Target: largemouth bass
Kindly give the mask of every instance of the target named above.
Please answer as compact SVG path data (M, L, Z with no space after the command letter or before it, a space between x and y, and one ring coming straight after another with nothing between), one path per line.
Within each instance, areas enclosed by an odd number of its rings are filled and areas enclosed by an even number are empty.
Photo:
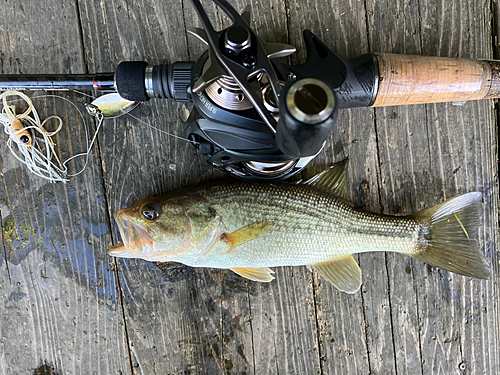
M361 270L351 254L372 251L392 251L412 256L430 264L458 274L480 278L489 278L489 271L475 239L481 219L481 193L475 192L461 195L409 216L395 217L368 212L354 207L348 199L344 163L333 167L301 184L265 184L242 182L222 181L185 189L164 196L141 200L129 208L116 211L114 216L119 228L123 242L109 248L108 255L129 258L140 258L151 261L175 261L194 267L224 268L255 281L268 282L274 279L268 267L309 265L341 291L354 294L361 286Z

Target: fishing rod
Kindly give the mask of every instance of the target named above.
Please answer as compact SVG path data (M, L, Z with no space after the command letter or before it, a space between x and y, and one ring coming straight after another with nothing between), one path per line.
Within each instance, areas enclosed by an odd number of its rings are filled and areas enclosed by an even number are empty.
M303 36L307 51L307 61L300 65L288 65L279 60L294 53L296 49L291 45L263 42L250 26L251 9L248 5L240 15L226 0L212 0L231 18L232 25L221 31L215 30L199 0L191 0L204 28L189 28L187 32L208 47L195 63L183 61L153 66L143 61L128 61L120 63L115 72L85 75L64 74L42 75L0 75L0 90L93 90L101 92L114 92L129 102L146 102L152 99L166 99L194 104L186 125L185 134L213 166L242 179L273 181L285 179L301 171L321 150L332 131L339 109L361 107L376 107L443 102L462 104L467 101L500 97L500 61L402 55L381 53L370 53L348 62L336 55L312 32L305 30Z

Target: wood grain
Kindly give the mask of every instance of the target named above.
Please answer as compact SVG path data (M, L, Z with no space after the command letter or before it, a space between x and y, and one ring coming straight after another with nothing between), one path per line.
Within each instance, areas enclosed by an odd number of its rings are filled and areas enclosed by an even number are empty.
M2 241L0 267L0 374L32 374L35 369L45 364L59 374L115 374L128 370L128 353L116 280L113 270L113 262L109 263L105 252L110 243L99 160L95 155L91 156L85 173L75 178L68 184L53 184L34 176L9 153L5 135L0 144L0 211L2 226ZM0 3L0 69L2 73L85 73L77 11L74 4L50 1L21 1ZM83 123L75 108L62 99L50 97L39 97L46 93L30 92L42 119L55 113L63 118L64 128L56 138L57 150L72 153L83 152L85 138ZM70 93L65 97L75 104L78 96ZM71 170L82 165L80 160L71 165ZM84 118L92 130L92 118Z
M169 268L163 271L150 262L119 260L118 267L123 293L128 343L131 353L132 374L156 374L194 372L218 373L224 369L222 358L222 310L215 300L220 294L220 283L215 282L206 270L193 271L184 267ZM207 167L192 145L176 136L183 137L183 125L178 119L180 105L154 100L134 110L133 117L121 118L106 124L106 131L99 141L101 150L109 213L141 199L213 177L215 170ZM145 60L152 64L168 63L178 60L188 60L185 25L182 14L182 3L156 1L145 6L133 3L88 1L80 6L86 48L90 69L94 71L111 70L122 60ZM119 240L115 225L113 231L114 242Z
M491 102L470 102L461 108L450 104L376 109L377 136L379 145L382 207L385 213L407 213L416 211L463 192L479 190L484 194L485 210L497 205L494 192L497 175L491 151L491 128L482 125L494 121ZM480 319L491 319L476 313L482 305L494 306L495 276L490 281L482 282L434 270L422 263L387 254L393 335L396 355L396 368L398 373L415 373L419 363L422 374L460 373L459 365L464 362L471 373L494 373L498 371L496 364L491 364L486 358L497 357L498 330L491 330L491 336L478 339L477 329L467 317L471 311ZM402 12L394 12L394 3L377 2L371 13L384 15L383 23L386 33L372 36L372 49L384 52L454 56L469 58L491 58L490 24L476 21L483 13L486 3L446 3L429 1L421 3L412 14L401 4L396 5ZM485 247L485 255L491 259L492 274L497 275L496 264L490 252L490 241L496 242L496 234L482 232L479 240ZM482 357L475 356L477 342L496 344L484 351ZM496 226L492 211L484 216L483 228L492 228ZM421 19L412 32L398 32L400 24L410 24ZM400 301L410 301L411 294L415 294L415 302L401 306ZM381 26L374 16L370 22L375 30ZM412 278L414 284L401 282Z
M364 281L361 292L357 297L342 295L332 286L315 276L315 298L317 313L322 373L333 374L368 374L372 371L370 357L385 346L368 346L367 339L372 341L372 336L368 334L370 327L376 327L373 321L373 317L379 316L376 309L365 312L365 305L370 305L371 294L365 287L377 288L374 298L387 298L387 293L380 287L382 276L379 264L384 265L383 261L376 262L377 257L370 254L363 254L364 258L372 260L360 263ZM378 166L375 129L370 110L353 109L339 112L339 117L331 138L327 142L324 149L303 174L305 179L321 171L333 162L349 158L348 177L351 198L356 205L368 210L376 211L380 209L377 192L378 188L377 174ZM328 6L328 12L319 3L297 1L289 3L290 15L290 43L298 48L297 56L293 56L292 63L297 64L305 59L305 49L302 38L302 30L308 28L330 47L334 51L347 60L351 60L369 51L366 26L366 11L363 3L357 1L335 2ZM365 280L368 275L373 275L377 280ZM381 303L378 301L373 304L380 307ZM390 366L384 368L389 371ZM343 35L350 36L344 39ZM390 357L387 363L391 364Z
M104 251L120 238L111 213L138 200L189 185L226 176L212 168L183 137L184 128L178 112L190 108L164 101L152 100L138 107L130 116L106 121L90 164L85 173L67 185L49 185L33 177L1 148L0 203L4 251L0 253L0 362L0 374L27 374L46 363L58 374L423 374L499 374L498 237L498 168L497 111L490 101L471 102L461 107L439 104L343 110L322 152L302 174L307 179L335 161L349 157L348 179L352 201L359 207L376 212L406 215L466 191L480 191L484 194L483 221L478 239L491 265L492 280L478 281L447 273L398 254L363 254L357 257L364 276L362 290L354 295L342 294L305 267L276 268L276 280L268 284L250 282L229 271L191 268L176 264L155 264L139 260L111 260ZM205 48L186 34L186 27L200 25L190 1L80 0L70 4L59 0L46 0L35 3L0 2L0 61L2 73L75 73L113 71L121 60L145 60L153 64L196 59ZM301 30L308 28L347 61L367 52L438 56L469 59L493 58L490 2L444 1L274 0L270 2L251 1L255 29L263 40L294 44L299 51L290 59L295 65L306 59ZM44 115L54 107L67 123L75 124L57 139L61 148L80 150L83 136L74 108L43 98ZM205 1L210 20L219 28L229 23L220 9ZM241 12L246 0L230 1ZM39 23L53 17L54 23Z

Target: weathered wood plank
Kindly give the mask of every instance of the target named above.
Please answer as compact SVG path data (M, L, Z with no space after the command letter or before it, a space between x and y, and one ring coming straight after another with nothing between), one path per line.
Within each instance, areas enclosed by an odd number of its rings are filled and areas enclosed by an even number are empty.
M255 372L254 367L267 366L254 354L251 319L260 319L260 312L250 315L249 291L244 280L230 273L227 281L218 276L215 281L208 277L211 273L201 270L191 271L191 277L175 284L169 301L167 295L159 293L153 299L143 291L151 285L148 281L154 274L156 279L166 281L151 265L135 261L123 262L125 269L123 283L127 286L126 295L142 295L141 299L131 300L127 305L127 325L137 371L141 373L152 373L175 372L188 369L194 372L210 373L214 371L242 373L247 368L249 373ZM141 145L148 143L178 144L178 141L164 137L158 140L149 138L138 130L133 128L134 136L129 141L117 124L111 136L103 141L108 149L122 147L122 151L111 150L110 156L103 156L106 171L110 171L113 176L107 182L112 210L125 206L139 199L200 180L200 172L194 168L189 179L189 168L194 152L186 158L179 154L179 146L170 153L185 181L177 184L166 178L161 181L165 184L153 191L147 182L129 180L120 170L126 163L128 171L133 166L138 169L128 174L146 176L150 173L172 173L167 166L149 158L160 157L164 151L162 146L152 146L155 150L154 155L141 155ZM103 17L99 6L82 6L82 18L89 26L85 27L86 39L98 39L104 32L106 38L114 41L113 50L121 43L117 40L131 38L136 34L128 23L126 30L119 19L112 27L112 35L101 29L96 35L92 34L94 29L90 24L97 17ZM273 354L273 362L277 358L282 368L295 367L297 372L313 363L309 358L297 363L294 357L307 358L314 349L307 350L308 345L316 346L316 340L307 339L300 347L306 354L289 357L286 347L278 346L278 351ZM161 301L177 304L170 309L168 315L158 308L154 319L163 319L164 325L160 326L165 335L159 340L156 327L149 327L150 316L140 311L145 307L161 305ZM165 112L158 115L157 121L167 116L172 129L182 131L182 126L177 119L177 111L169 110L169 104L155 103ZM292 330L309 338L315 332L310 323L306 334L301 326L304 319L297 319L296 329ZM165 345L158 345L158 341L178 342L178 349L167 352L157 349ZM184 58L185 50L184 40L175 39L180 52L172 55L171 61ZM187 22L195 17L190 4L184 4L184 18ZM195 302L175 297L192 293L198 296ZM190 42L190 56L199 54L200 48ZM140 45L152 44L149 48L158 48L158 42L145 40ZM163 166L148 172L143 167L147 165ZM207 166L204 172L211 178L214 170ZM113 155L126 153L118 164ZM262 14L262 5L256 4L253 11ZM94 53L88 49L87 53L92 66ZM116 6L110 5L105 12L113 13ZM160 291L163 284L156 281L154 286ZM286 41L286 31L277 40ZM282 315L286 325L288 315L284 311ZM165 32L174 29L180 25L171 25ZM256 345L262 347L259 333ZM115 146L115 139L126 141ZM119 197L115 196L114 190L122 191ZM111 69L101 65L100 70ZM128 158L135 158L139 161L129 161ZM195 155L195 161L203 160ZM269 307L264 304L263 313ZM148 116L148 121L152 121L152 116ZM129 18L141 18L137 15ZM157 343L153 351L153 342ZM284 26L284 15L281 22ZM142 190L145 194L136 193ZM275 12L280 13L280 7Z
M380 355L373 355L371 369L376 373L385 373L387 365L391 366L393 373L417 374L422 372L420 363L421 347L419 339L418 308L412 276L408 271L409 267L413 262L410 258L395 254L377 255L378 259L385 259L379 265L389 277L384 286L388 294L382 302L382 308L385 313L384 319L375 320L378 325L371 327L371 335L381 335L381 340L375 346L385 347L385 352L380 350ZM419 156L426 148L426 141L421 130L425 123L417 119L425 119L423 106L406 106L402 108L375 110L375 122L379 163L378 171L379 183L380 208L383 213L398 214L414 212L422 208L409 205L414 187L415 181L409 174L413 167L421 173L426 173L426 166L416 165L408 154L414 150ZM389 50L395 53L420 54L419 21L420 14L417 3L403 2L381 2L367 3L368 23L368 32L371 50L383 52ZM394 151L399 143L406 142L412 131L415 135L413 149L401 148L401 153L395 161ZM398 193L388 199L386 190L389 184ZM375 301L378 289L373 288ZM388 129L383 125L387 123L392 126ZM416 119L408 125L409 119ZM428 184L431 191L434 187Z
M315 304L313 294L311 273L305 268L280 267L276 269L275 279L272 283L250 284L252 321L256 373L277 374L310 374L321 373Z
M127 332L132 358L133 372L139 374L204 373L225 372L226 364L223 358L224 333L222 324L223 314L220 281L215 281L209 270L194 270L183 267L162 266L161 270L154 264L139 260L118 260L124 296ZM167 132L182 137L185 129L178 116L180 106L166 101L151 101L139 107L133 114L139 121L133 118L121 118L106 125L106 132L100 140L105 181L110 213L149 196L156 195L187 185L214 178L215 172L187 141L163 133ZM169 2L155 1L148 4L135 3L87 1L80 5L89 68L94 71L111 70L122 60L145 60L151 64L170 63L180 60L189 60L182 2ZM139 122L143 121L161 129L162 133ZM191 40L191 54L200 50ZM113 237L116 243L119 237L115 226Z
M4 252L0 267L3 278L1 296L6 307L0 319L2 337L0 363L5 374L13 371L17 362L25 372L48 360L61 373L113 373L130 371L140 374L189 373L399 373L460 373L459 364L465 363L470 373L498 373L498 305L495 282L478 282L435 270L401 255L364 254L358 258L365 278L361 293L353 296L341 294L305 268L277 268L277 280L270 284L248 282L228 271L198 270L172 265L157 266L143 261L117 261L121 287L114 278L104 251L110 242L105 222L111 213L140 199L220 176L184 141L158 132L130 117L106 122L99 143L106 191L102 191L100 165L94 160L85 174L66 187L45 185L11 162L3 151L3 194L9 202L1 208L7 250L11 239L14 250L6 264ZM446 105L341 111L336 129L319 157L304 174L308 177L334 161L349 157L350 192L355 205L373 211L396 214L413 212L465 191L480 190L485 195L484 220L480 239L492 264L493 280L498 281L496 246L498 201L497 138L491 101L456 107ZM303 1L253 3L257 31L265 40L288 42L299 48L295 63L304 58L301 30L308 27L347 60L371 50L462 57L491 57L491 33L488 2L367 2L337 0L327 4ZM190 3L88 1L78 2L89 71L112 71L121 60L147 60L152 64L195 59L204 48L186 37L185 25L199 25ZM59 26L53 34L44 34L25 18L18 19L32 28L0 35L3 72L83 72L84 68L74 8L59 7L58 14L67 15L65 27ZM166 131L183 136L183 126L178 119L179 105L151 101L134 112L134 116ZM7 19L35 14L51 14L45 6L16 8L6 4ZM18 322L27 322L22 331L31 341L26 348L16 340ZM210 5L209 14L218 25L226 23L220 12ZM42 55L27 49L35 39L43 41ZM122 333L120 297L126 318L126 339ZM82 134L69 134L75 149ZM112 238L117 242L117 230L113 229ZM241 10L245 2L233 4ZM66 119L79 121L71 113ZM70 317L78 316L74 326Z
M496 126L485 127L484 123L495 124L492 102L484 101L455 108L450 105L431 105L427 122L431 140L439 136L446 139L442 148L443 158L435 163L443 179L443 195L450 196L467 191L482 191L484 203L483 225L480 230L479 241L491 265L492 280L484 282L448 275L449 289L447 283L436 283L443 297L434 305L419 303L424 306L419 316L424 316L439 312L440 316L437 325L432 328L431 322L424 321L423 328L427 334L422 336L422 346L427 348L437 340L437 350L424 353L424 373L436 373L441 369L455 371L462 365L471 373L490 374L499 372L499 313L497 303L498 262L495 254L498 242L498 152ZM429 2L426 14L422 14L422 24L424 47L431 53L453 55L476 58L492 58L491 33L491 15L488 2L474 2L447 3L448 9L439 2ZM445 20L441 28L433 30L427 26L428 20L434 17ZM452 344L446 341L458 338L460 356L454 357L449 348ZM448 32L450 25L457 24L456 33ZM446 318L452 315L453 321Z
M287 267L276 270L276 280L270 285L247 282L249 290L247 313L250 319L251 336L242 331L238 331L238 339L248 349L248 344L251 344L252 352L247 351L245 357L253 356L254 367L253 372L257 374L277 374L281 373L294 374L306 373L312 374L321 372L318 343L317 327L311 275L307 269L295 269ZM286 3L275 0L270 2L250 1L241 0L232 2L233 7L241 12L248 3L252 7L252 25L260 37L269 42L288 43L290 31L286 12L287 8ZM227 27L229 23L227 18L221 18L221 24ZM235 277L239 284L244 282L241 278ZM224 324L232 323L225 318ZM268 335L273 332L272 338Z
M488 250L496 241L496 220L494 215L497 205L492 186L497 184L493 152L496 143L490 135L492 126L484 128L483 124L495 124L491 102L474 102L461 107L444 104L398 108L376 109L377 136L379 148L382 205L384 213L401 214L417 211L458 194L470 191L480 191L484 193L485 211L483 226L489 230L480 234L479 241ZM491 317L479 315L480 307L494 305L494 280L497 276L496 264L492 264L493 280L484 282L465 278L442 271L434 272L423 263L388 254L387 258L393 331L397 373L414 373L420 368L420 373L461 373L459 365L464 362L472 373L495 373L499 370L485 358L498 357L498 332L495 327L490 334L479 329L479 324L485 326ZM370 33L372 49L379 51L479 58L491 58L491 39L490 16L486 2L472 5L467 2L440 2L427 1L416 3L377 2L368 7L369 21L372 30L385 29L383 34ZM469 314L485 320L477 325L471 324ZM486 250L486 256L493 260L493 254ZM498 327L498 321L491 326Z
M248 374L255 373L254 343L252 333L252 316L250 310L247 282L230 271L211 270L210 274L219 287L218 294L211 295L220 310L220 325L221 340L220 352L211 351L219 366L219 373L241 373ZM204 5L214 27L218 30L229 25L229 21L220 9L210 2L205 2ZM202 27L191 1L183 1L183 14L186 27ZM188 36L189 55L191 60L195 61L206 50L206 46L193 38ZM237 9L243 9L238 3L231 3ZM194 370L201 373L207 370L199 367ZM225 178L229 177L218 173L218 177ZM205 293L205 289L201 289L199 293Z
M360 118L355 117L358 111L351 111L346 122L340 114L336 132L315 163L344 157L336 150L348 149L350 160L349 179L354 202L359 206L375 211L394 213L412 212L422 208L399 203L416 199L407 194L421 186L428 191L442 191L440 184L432 181L439 178L421 158L422 150L429 154L428 160L435 157L432 151L428 151L430 141L425 137L414 137L413 134L424 134L427 127L424 111L421 106L377 111L375 124L366 123L367 110L360 110ZM425 367L420 365L422 353L419 329L423 313L418 311L417 292L420 296L424 291L417 289L416 276L412 276L412 260L397 255L363 254L360 260L364 278L363 297L370 370L375 373L410 373L425 372ZM366 2L368 17L370 50L418 54L422 52L420 39L419 10L417 3ZM358 20L364 11L344 1L327 9L316 4L297 2L290 6L291 24L300 25L292 39L292 44L297 44L298 30L302 29L301 19L312 20L309 28L343 57L354 57L368 50L361 48L350 53L350 49L362 47L366 42L351 38L359 34L350 29L344 46L341 42L346 35L345 28L356 24L355 30L363 29L363 20ZM471 11L476 25L487 25L489 15L484 13L483 6ZM412 150L400 147L397 159L393 155L398 140L412 136ZM388 209L387 184L392 184L399 195L390 199L393 205L402 205L397 209ZM474 34L478 37L471 43L482 44L487 50L490 40L484 31ZM497 328L492 335L492 353L498 353ZM448 355L446 369L457 369L455 361ZM434 22L421 27L428 31L437 26L444 16ZM496 179L496 173L487 172L484 180ZM487 117L474 123L493 123L493 118ZM345 130L354 126L356 137L352 137ZM418 170L418 176L408 176L409 170ZM489 228L497 226L486 219L485 227ZM489 141L493 151L490 155L495 155L495 141ZM495 239L489 232L486 238L495 244ZM358 137L363 140L361 147L356 150ZM304 14L304 9L313 10L313 16ZM324 344L322 355L328 354L329 348ZM391 124L390 128L380 127L381 122ZM370 133L368 129L377 129L377 134ZM440 138L433 136L434 143L439 142ZM363 353L363 345L358 344L359 351ZM423 9L434 8L425 3ZM429 49L429 55L438 53ZM427 205L438 203L439 199L433 201ZM428 344L425 352L431 354ZM416 126L417 119L424 120ZM444 308L442 315L449 315ZM361 322L360 315L353 315ZM499 323L493 323L491 327L497 327ZM485 52L484 57L489 57L489 52ZM391 176L385 171L390 168ZM322 292L317 299L321 302ZM491 300L488 305L496 306ZM443 25L443 31L450 28ZM410 128L403 125L410 122ZM492 203L496 208L497 204L493 199ZM424 356L424 363L430 361ZM468 28L462 27L464 34ZM383 166L378 166L378 158ZM382 185L381 196L378 190ZM353 155L359 159L353 161ZM488 108L489 103L482 105ZM371 160L371 168L367 168ZM360 373L364 370L356 369Z
M57 374L103 374L128 372L128 352L124 333L121 308L113 269L104 253L110 242L102 186L102 177L98 158L91 156L86 171L67 184L51 184L33 175L11 155L5 144L6 136L0 144L0 212L2 224L2 249L0 257L0 299L2 306L0 313L0 372L4 374L28 374L46 362ZM85 69L79 26L75 4L51 1L29 2L0 2L0 69L2 73L84 73ZM57 137L57 150L73 154L83 151L85 135L82 122L75 108L58 99L48 98L33 100L42 119L55 113L63 118L64 127ZM76 95L65 96L76 103ZM35 97L42 93L32 92L30 96ZM92 118L84 119L92 126Z
M361 293L355 296L343 295L330 285L318 278L315 292L320 333L322 368L324 373L352 373L367 374L373 371L370 358L382 355L386 358L384 370L390 374L392 349L390 330L379 329L386 324L388 294L380 285L388 285L384 259L380 254L363 254L360 261L364 282ZM320 171L335 161L349 157L348 178L352 200L359 207L376 212L380 211L378 191L378 158L375 128L371 109L357 109L340 111L338 121L331 137L327 142L324 149L304 174L308 177ZM302 39L302 30L308 28L314 33L328 46L346 60L350 60L370 51L367 37L365 4L357 1L336 1L327 5L310 2L294 1L289 4L291 31L291 44L298 46L299 52L293 63L305 60L305 49ZM387 345L383 339L389 334Z

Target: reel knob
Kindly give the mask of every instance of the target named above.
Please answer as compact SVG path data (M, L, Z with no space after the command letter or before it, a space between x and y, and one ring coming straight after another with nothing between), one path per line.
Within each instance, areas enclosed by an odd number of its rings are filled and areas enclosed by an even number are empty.
M251 38L250 34L246 28L240 25L232 25L226 30L224 38L225 44L225 49L228 54L236 56L243 50L250 47L251 42Z
M280 150L286 155L296 158L316 155L322 148L325 141L331 133L337 117L338 110L333 90L324 82L315 78L303 78L284 88L281 94L279 106L280 118L276 130L276 142Z

